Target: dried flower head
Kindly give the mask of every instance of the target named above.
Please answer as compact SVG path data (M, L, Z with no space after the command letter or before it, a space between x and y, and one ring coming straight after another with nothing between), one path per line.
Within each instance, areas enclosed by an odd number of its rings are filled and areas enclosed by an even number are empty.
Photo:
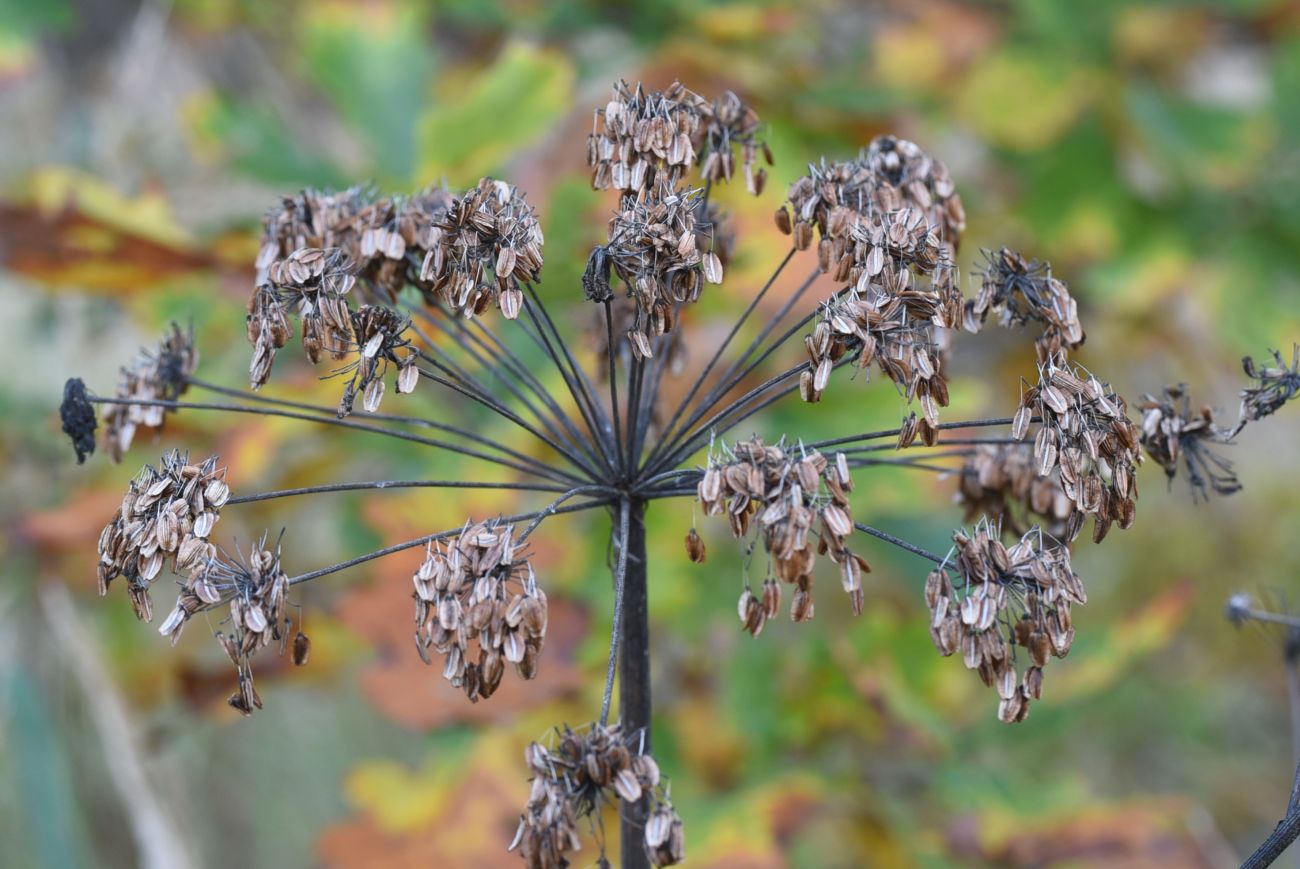
M1077 304L1064 283L1052 276L1050 263L1027 259L1020 254L1005 247L995 252L983 251L986 261L981 288L975 298L966 304L964 324L968 331L977 331L990 312L996 313L1002 326L1022 326L1032 321L1043 324L1044 332L1035 345L1040 362L1059 356L1063 357L1084 343L1085 335L1077 315Z
M700 136L701 118L709 105L703 98L676 82L664 91L646 90L639 82L633 87L620 80L613 88L612 98L603 109L596 109L593 132L588 136L588 165L593 168L592 185L594 189L615 189L631 194L639 193L658 183L674 186L695 162Z
M1275 365L1262 368L1249 356L1243 358L1243 369L1248 377L1259 382L1259 386L1249 387L1242 390L1241 420L1236 427L1237 432L1249 421L1259 420L1274 413L1300 392L1300 345L1296 345L1293 351L1293 357L1289 368L1278 350L1272 351Z
M840 568L843 586L855 614L860 614L864 603L861 575L871 569L864 559L850 551L846 543L854 528L847 492L853 489L847 459L841 452L831 461L814 449L788 448L783 441L771 446L756 437L730 447L722 446L711 459L698 485L697 495L706 515L727 514L734 537L745 538L755 521L769 559L770 581L774 577L795 587L790 615L795 622L812 619L814 611L812 583L817 554L828 554ZM779 586L765 584L761 598L746 587L737 606L743 628L756 636L779 604Z
M947 382L942 370L942 352L935 334L933 319L938 316L940 301L935 294L909 290L891 294L872 292L864 298L853 294L837 296L823 305L819 321L805 341L810 367L801 374L800 393L804 401L817 402L827 387L833 367L847 356L859 370L867 369L874 363L899 389L908 401L918 400L922 409L921 436L928 443L933 441L934 428L939 423L938 408L947 406L949 401Z
M620 726L593 723L577 731L568 727L557 729L551 747L534 742L526 750L525 759L533 775L529 801L509 850L519 849L528 869L558 869L570 865L566 855L581 848L578 820L599 814L606 805L632 805L647 799L650 809L645 831L645 848L652 863L659 868L684 861L684 841L681 821L672 806L654 758L642 750L642 734L624 734ZM593 825L604 864L605 845L600 827Z
M159 433L169 408L156 404L136 404L131 401L175 401L187 390L189 377L195 370L199 357L193 342L193 329L183 330L174 322L156 349L142 349L130 366L121 367L115 398L119 403L110 404L104 413L104 448L114 462L120 462L139 428Z
M111 582L120 575L126 578L128 591L138 618L150 622L153 613L148 587L159 575L167 558L172 560L171 569L175 574L185 573L213 556L214 550L208 538L230 493L224 479L224 470L217 467L218 457L212 456L198 464L190 464L187 454L174 450L164 455L159 467L145 466L130 486L117 512L101 533L99 541L98 581L100 594L105 595Z
M1138 427L1128 418L1126 401L1083 368L1057 357L1039 365L1039 383L1024 390L1011 435L1020 440L1027 435L1033 416L1041 420L1034 442L1035 467L1041 476L1059 468L1062 487L1075 506L1069 539L1076 537L1087 513L1095 516L1094 540L1100 542L1114 521L1127 530L1134 522L1137 494L1136 466L1142 461Z
M630 297L636 301L634 324L627 334L634 353L641 359L653 356L650 338L673 330L679 305L698 300L704 283L721 283L723 272L722 263L697 220L702 190L675 190L662 185L649 189L639 198L623 197L620 208L610 222L609 243L596 249L589 261L584 286L602 288L587 295L598 302L607 300L610 269L622 280Z
M1000 530L983 520L971 532L957 531L951 569L944 563L929 574L925 587L926 603L932 614L931 635L937 649L946 656L960 651L967 669L977 670L982 680L999 692L999 719L1008 724L1025 720L1031 701L1041 697L1043 668L1051 656L1065 657L1075 638L1070 606L1086 604L1086 592L1071 567L1068 547L1051 539L1035 526L1009 548L1002 543ZM1023 673L1016 672L1015 645L1027 650L1028 661L1022 662Z
M1146 394L1138 406L1142 413L1141 442L1146 451L1164 470L1171 484L1181 460L1186 468L1187 478L1194 498L1208 498L1210 489L1221 495L1233 494L1241 489L1241 484L1233 470L1231 463L1211 449L1210 444L1230 444L1232 435L1215 424L1212 407L1204 406L1194 413L1185 384L1165 387L1161 398Z
M416 647L425 662L430 663L429 648L444 657L443 676L454 686L463 689L471 701L489 697L497 690L507 663L512 664L521 678L534 679L546 635L548 618L547 599L538 584L532 566L519 550L512 526L495 521L467 523L458 534L428 545L426 558L413 577L415 592Z
M734 147L740 146L742 166L747 191L756 196L762 193L765 186L767 174L763 167L755 168L760 149L767 164L771 165L773 161L771 150L759 136L762 125L756 112L730 90L710 103L704 103L700 108L702 123L700 127L701 141L695 146L699 154L701 176L707 181L715 183L728 182L732 179L735 166Z
M984 516L1003 533L1021 537L1034 525L1041 525L1048 534L1059 539L1069 539L1069 521L1074 511L1074 503L1061 484L1059 468L1045 476L1039 474L1027 444L985 444L977 446L961 467L959 485L954 501L964 508L964 520L970 522Z
M229 618L223 621L229 632L217 631L216 638L238 670L238 689L228 700L229 705L247 716L263 704L254 686L250 658L273 641L278 642L282 654L288 642L291 619L287 616L289 580L282 567L279 542L272 551L264 535L251 551L247 560L211 554L192 569L173 609L159 631L176 643L186 623L195 613L229 605ZM306 662L307 636L300 631L294 638L294 663Z
M60 415L63 432L70 437L79 464L83 464L86 456L94 453L97 418L93 406L89 400L84 382L79 378L70 378L65 384L63 401L60 406Z
M884 215L909 207L920 212L926 225L934 230L940 241L952 253L957 249L965 224L965 214L958 194L944 164L932 158L913 142L889 136L878 136L853 160L811 165L808 173L792 185L787 196L788 204L779 209L776 216L778 228L794 236L795 245L802 250L811 246L815 227L823 242L834 242L848 234L860 218Z
M537 281L543 264L542 250L544 238L536 212L517 188L503 181L483 177L476 186L454 201L443 219L433 224L419 272L419 281L430 293L446 302L452 310L468 317L483 313L490 304L496 304L507 319L516 319L523 305L522 282Z
M341 251L302 247L268 266L265 282L259 285L250 298L247 318L248 338L254 349L250 367L250 382L254 389L260 388L269 378L276 351L286 345L289 335L288 317L292 313L300 316L303 349L313 365L325 354L336 360L343 359L354 346L348 295L356 283L354 262Z

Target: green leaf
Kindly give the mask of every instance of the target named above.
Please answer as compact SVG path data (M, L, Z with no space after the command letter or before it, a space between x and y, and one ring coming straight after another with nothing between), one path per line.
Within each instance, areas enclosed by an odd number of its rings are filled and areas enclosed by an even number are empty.
M571 103L574 75L572 63L562 54L518 41L504 47L492 65L460 89L454 98L429 110L420 121L420 177L429 180L446 177L458 183L470 183L498 167L508 156L539 138L565 113Z

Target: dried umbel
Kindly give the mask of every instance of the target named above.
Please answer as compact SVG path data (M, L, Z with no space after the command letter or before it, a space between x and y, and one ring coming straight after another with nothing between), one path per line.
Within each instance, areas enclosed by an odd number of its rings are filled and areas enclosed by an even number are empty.
M685 860L682 822L673 808L654 758L641 749L641 734L624 734L620 726L593 723L577 731L568 727L556 731L551 747L532 742L524 754L533 777L529 801L510 850L518 848L528 869L560 869L571 864L566 855L581 849L578 821L599 814L606 805L633 805L645 800L649 810L643 842L650 861L657 867L675 865ZM600 850L599 865L607 865L602 827L593 824Z
M734 537L746 538L755 522L769 559L770 575L760 598L746 586L737 608L743 627L756 637L779 606L780 590L773 578L794 586L790 617L797 622L811 619L814 613L813 576L817 554L828 554L840 568L843 588L848 595L855 615L862 611L864 597L860 576L871 569L865 560L848 550L847 541L854 529L848 493L853 488L847 459L841 452L831 461L814 449L788 448L783 442L768 446L758 437L719 450L700 479L696 494L707 515L727 514Z
M63 432L70 437L79 464L83 464L86 456L94 453L97 421L93 406L89 400L84 382L79 378L72 378L65 382L64 396L60 408L60 414Z
M159 630L176 642L188 620L196 613L229 605L229 618L222 621L227 630L217 632L215 637L237 668L239 689L228 699L228 704L246 716L263 704L254 686L251 665L251 656L274 641L278 642L282 654L287 644L292 621L288 614L289 580L281 565L280 545L268 549L264 536L253 549L246 560L213 554L194 567L182 588L175 607ZM309 650L309 639L299 630L293 640L293 660L296 665L305 664Z
M908 401L919 400L923 414L919 434L926 443L933 442L935 427L939 424L938 408L949 405L949 390L942 369L942 353L933 328L933 320L938 315L940 300L933 294L917 291L902 291L893 294L873 293L866 297L839 296L824 305L818 323L804 341L810 368L801 374L800 395L807 402L819 401L829 382L832 370L846 355L859 370L866 370L874 363L899 389Z
M1243 369L1248 377L1259 382L1258 386L1242 389L1241 419L1237 427L1238 432L1249 421L1259 420L1274 413L1300 392L1300 345L1296 345L1293 351L1293 357L1288 367L1279 351L1272 351L1275 365L1261 367L1249 356L1243 358Z
M965 521L970 523L984 516L1004 534L1023 535L1034 525L1041 525L1050 536L1069 540L1069 521L1075 510L1074 502L1062 487L1059 468L1046 475L1039 475L1028 444L985 444L977 446L961 467L955 502L963 508Z
M173 573L185 573L212 557L215 551L208 538L230 493L215 455L197 464L190 463L187 454L172 451L163 456L159 467L145 466L130 486L117 512L101 533L99 541L98 583L100 594L105 595L111 582L120 575L127 580L127 588L137 617L145 621L151 621L153 609L148 587L158 577L169 557Z
M1099 543L1114 521L1127 530L1135 519L1137 493L1136 467L1141 461L1138 427L1127 417L1127 403L1110 388L1080 366L1069 364L1058 358L1041 365L1039 383L1024 390L1013 426L1013 438L1024 439L1035 416L1041 421L1034 440L1034 456L1037 473L1044 476L1059 468L1062 487L1075 506L1067 538L1077 536L1087 514L1095 515L1094 540Z
M950 252L955 252L965 225L965 213L951 177L942 163L932 158L913 142L889 136L878 136L855 160L816 164L809 167L809 173L792 184L787 196L788 204L779 209L776 216L778 228L794 237L795 244L800 250L812 246L814 227L824 242L833 242L844 237L861 218L883 215L909 207L916 209Z
M711 103L701 106L702 124L700 128L702 142L695 147L699 153L701 177L712 183L731 182L735 168L734 147L740 146L742 167L747 191L757 197L765 187L767 173L763 167L755 168L760 150L768 166L773 162L772 153L760 136L762 125L756 112L730 90Z
M286 345L290 334L288 320L291 313L300 316L302 346L309 360L315 365L325 355L340 361L355 347L348 296L356 282L355 263L340 251L317 248L301 248L274 262L267 268L265 281L256 288L249 301L247 322L248 338L254 349L250 367L250 382L255 390L268 382L276 351Z
M523 305L522 283L538 280L543 263L543 235L535 210L516 187L503 181L485 178L476 186L454 201L443 219L434 223L428 237L428 251L424 252L418 278L429 293L445 302L454 311L468 317L482 314L490 304L496 304L507 319L516 319Z
M459 534L429 544L424 562L413 576L417 649L426 663L430 663L429 649L444 657L443 676L454 686L462 689L471 701L489 697L498 689L507 664L512 664L521 679L534 679L546 634L548 617L547 598L538 584L532 566L519 552L512 525L492 521L468 523Z
M154 350L142 349L131 365L120 369L114 403L104 412L104 447L113 461L119 462L140 428L157 433L161 431L168 408L160 404L136 404L131 401L168 402L177 400L187 390L189 377L196 368L199 356L194 346L192 329L183 330L174 322L160 343Z
M1078 318L1077 304L1064 283L1052 276L1050 264L1028 259L1006 247L994 252L984 251L986 262L981 287L975 298L966 304L964 324L969 331L975 332L992 311L1003 326L1022 326L1035 321L1043 326L1043 333L1035 344L1040 362L1064 356L1084 343L1085 335Z
M672 189L659 184L638 198L624 197L619 210L611 220L608 243L596 249L589 260L584 285L605 289L589 290L588 297L596 301L607 301L610 269L621 279L636 304L634 322L626 334L638 359L653 356L650 338L673 330L679 306L698 300L705 282L719 284L723 275L722 263L697 220L703 190Z
M1087 603L1084 588L1071 567L1068 547L1053 540L1035 526L1009 548L1001 542L999 529L982 520L970 533L961 530L954 535L954 550L950 557L952 568L943 563L927 576L924 596L932 617L930 633L937 649L945 656L960 652L966 667L977 671L985 684L996 689L1000 699L998 718L1007 724L1025 720L1031 701L1041 697L1043 668L1050 658L1068 655L1074 636L1070 607ZM1021 670L1017 671L1016 645L1024 649Z
M659 182L674 186L696 161L702 117L708 105L703 98L675 82L665 91L646 90L639 82L633 87L621 80L614 86L612 98L604 108L596 110L594 123L598 126L588 137L588 165L593 168L592 185L594 189L614 189L635 195Z
M1194 497L1208 498L1209 490L1221 495L1233 494L1241 489L1241 484L1233 470L1231 463L1213 450L1210 445L1231 443L1232 433L1218 427L1211 407L1203 406L1193 413L1185 385L1167 386L1160 397L1145 395L1137 408L1142 412L1141 442L1146 451L1163 469L1171 483L1181 462L1185 465L1187 478Z

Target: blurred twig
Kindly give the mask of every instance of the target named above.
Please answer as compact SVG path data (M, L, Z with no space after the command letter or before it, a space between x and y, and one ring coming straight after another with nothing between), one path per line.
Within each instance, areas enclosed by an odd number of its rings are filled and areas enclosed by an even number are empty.
M121 798L122 807L130 822L139 856L139 865L148 869L188 869L199 865L180 830L165 810L163 801L144 771L144 760L125 708L88 638L88 629L80 620L66 587L60 583L48 582L41 587L40 599L43 612L68 669L75 677L101 745L111 781Z

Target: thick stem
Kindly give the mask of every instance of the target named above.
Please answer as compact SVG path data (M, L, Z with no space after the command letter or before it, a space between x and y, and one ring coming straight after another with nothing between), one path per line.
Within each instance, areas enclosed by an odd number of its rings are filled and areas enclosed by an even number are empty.
M646 501L634 500L629 503L630 517L626 570L624 577L619 686L620 702L620 719L625 736L643 738L644 751L649 753L651 746L651 701L650 644L648 612L645 515ZM648 869L649 863L644 842L644 829L649 807L647 797L634 804L624 804L620 815L622 869Z

